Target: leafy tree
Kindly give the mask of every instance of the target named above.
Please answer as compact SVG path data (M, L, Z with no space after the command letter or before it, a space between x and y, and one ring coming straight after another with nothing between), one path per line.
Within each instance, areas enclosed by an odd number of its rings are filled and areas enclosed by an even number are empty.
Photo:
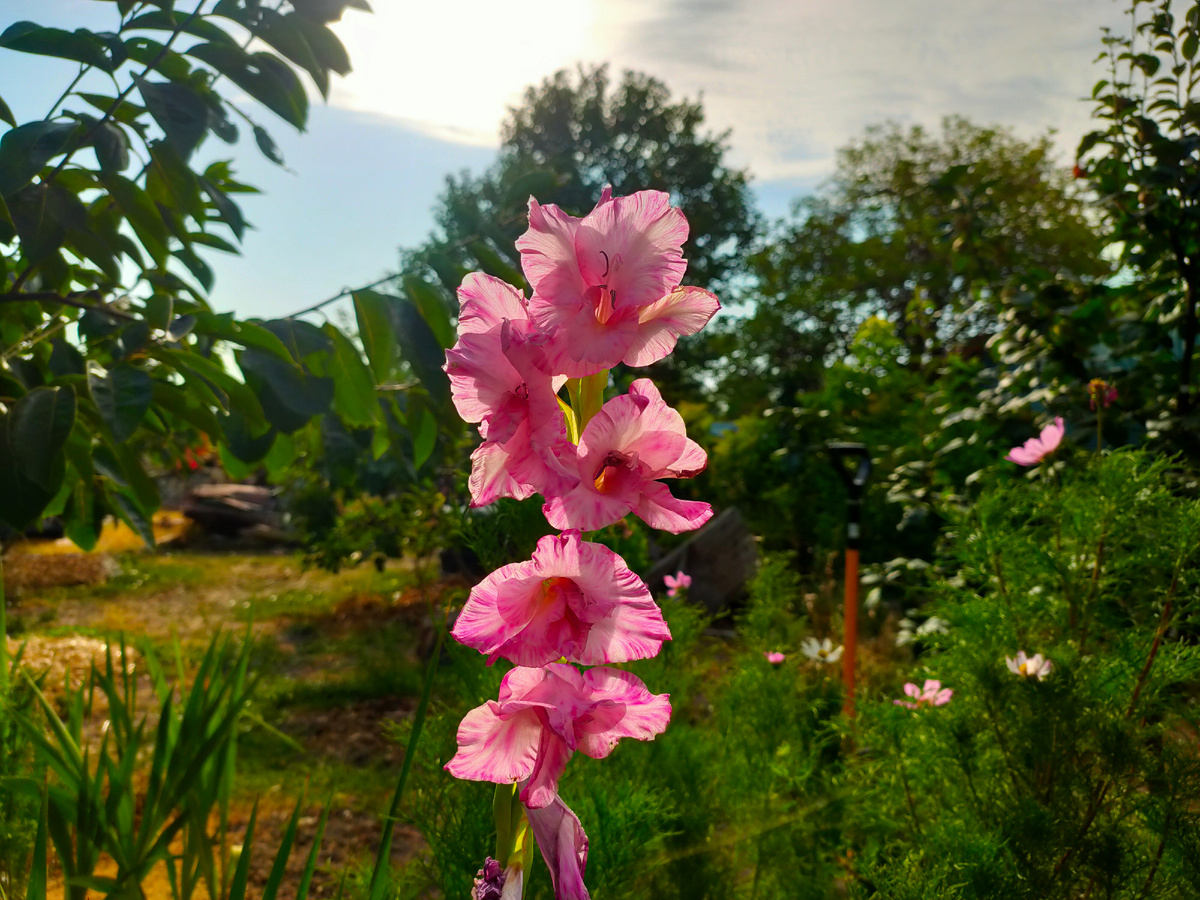
M1109 71L1094 87L1095 114L1103 127L1085 136L1079 147L1080 158L1107 214L1113 241L1121 247L1121 262L1135 273L1145 320L1153 322L1160 338L1165 337L1174 363L1173 405L1175 414L1186 419L1195 411L1197 400L1196 352L1200 290L1200 200L1195 193L1200 164L1197 139L1200 66L1195 58L1200 41L1200 3L1191 3L1182 17L1174 15L1170 1L1132 0L1127 10L1131 20L1130 32L1122 36L1105 29L1103 59Z
M728 321L721 344L726 370L721 393L737 412L819 388L826 364L845 355L861 323L873 315L889 321L904 345L907 368L937 367L951 351L977 355L997 323L1006 287L1034 276L1044 278L1063 273L1096 280L1110 271L1099 255L1103 243L1068 175L1054 165L1049 136L1025 143L1003 129L977 126L957 117L945 119L940 135L915 126L905 131L894 125L873 128L839 153L837 171L823 192L798 202L793 219L752 259L752 314L744 321Z

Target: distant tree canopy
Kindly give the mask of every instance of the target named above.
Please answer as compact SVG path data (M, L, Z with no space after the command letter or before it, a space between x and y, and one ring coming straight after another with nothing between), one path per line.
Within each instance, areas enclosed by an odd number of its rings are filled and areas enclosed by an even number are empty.
M819 388L826 364L846 353L860 325L873 315L891 322L904 345L908 366L916 370L955 349L968 348L993 331L1004 292L1028 280L1042 282L1063 274L1090 280L1108 275L1111 267L1099 257L1103 242L1068 174L1053 163L1049 136L1025 143L1003 129L977 126L961 118L948 118L937 135L917 126L904 130L895 124L873 128L839 153L836 173L823 190L798 202L792 220L750 260L754 282L748 319L725 321L724 333L716 342L725 356L721 396L738 411L794 397L797 392Z

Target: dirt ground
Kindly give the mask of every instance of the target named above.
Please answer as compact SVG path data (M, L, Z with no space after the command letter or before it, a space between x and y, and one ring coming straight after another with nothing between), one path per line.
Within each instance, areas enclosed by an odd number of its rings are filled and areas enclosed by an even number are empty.
M199 652L219 630L243 632L249 627L258 646L269 647L270 682L281 697L289 690L328 690L330 699L278 704L258 743L270 743L274 734L291 761L274 770L270 761L239 760L239 771L251 769L231 811L230 845L237 853L254 803L260 803L251 866L252 897L266 882L280 838L299 796L307 797L281 895L293 897L316 831L322 801L329 797L330 810L310 897L335 897L345 875L370 866L381 831L381 820L403 760L403 747L389 734L414 712L413 692L389 689L389 681L363 672L381 635L393 636L415 672L432 640L429 599L464 586L453 582L417 588L410 567L396 565L380 573L370 566L336 575L303 569L292 555L174 552L155 556L144 552L110 557L45 556L41 561L4 559L9 593L9 653L21 652L31 670L47 672L47 694L60 690L65 678L78 687L93 661L102 665L110 643L116 653L118 634L163 648L176 642L185 651ZM422 851L421 834L409 827L396 828L391 859L398 866ZM144 886L147 900L171 897L165 870L161 866ZM317 797L316 781L329 782L329 791Z

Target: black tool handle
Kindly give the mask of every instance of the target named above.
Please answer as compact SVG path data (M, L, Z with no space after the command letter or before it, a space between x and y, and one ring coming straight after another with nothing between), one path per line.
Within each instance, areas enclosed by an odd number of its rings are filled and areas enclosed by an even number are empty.
M871 469L871 458L865 445L860 443L832 442L826 445L833 464L846 487L848 495L847 522L847 547L858 549L861 535L861 511L863 494Z

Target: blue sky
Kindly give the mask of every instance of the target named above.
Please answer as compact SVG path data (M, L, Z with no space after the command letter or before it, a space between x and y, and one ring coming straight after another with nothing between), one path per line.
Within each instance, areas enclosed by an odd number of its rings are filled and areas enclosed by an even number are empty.
M314 104L307 134L299 135L283 123L270 123L288 169L272 166L245 140L234 148L237 171L265 193L242 204L253 226L239 258L215 254L213 306L259 316L282 315L387 273L396 265L398 248L418 243L432 227L432 208L447 173L485 168L493 157L499 124L524 87L563 66L603 61L659 76L677 96L702 97L713 130L731 129L731 163L750 168L761 208L770 216L783 215L792 199L831 173L835 150L870 124L887 120L934 125L948 113L1012 127L1025 137L1057 129L1064 160L1088 125L1089 106L1080 100L1100 75L1093 66L1102 25L1120 26L1123 6L1113 0L510 0L446 0L432 4L400 0L373 0L375 15L349 12L338 27L356 70L334 87L329 105ZM75 72L68 64L0 50L0 93L21 120L41 116ZM25 18L45 25L111 27L116 4L94 0L3 0L0 28Z

